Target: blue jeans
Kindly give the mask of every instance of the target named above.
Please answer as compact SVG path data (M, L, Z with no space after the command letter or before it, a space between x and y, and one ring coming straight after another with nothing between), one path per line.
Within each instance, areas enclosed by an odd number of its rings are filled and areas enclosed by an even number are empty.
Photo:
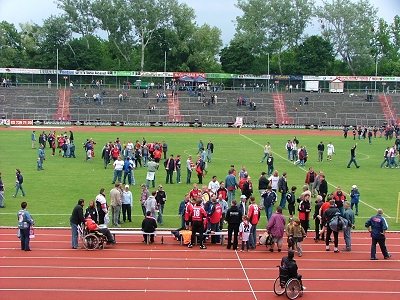
M273 209L273 205L272 205L265 207L265 208L267 219L268 220L271 218Z
M279 205L282 209L285 208L286 202L286 193L281 192L283 193L281 193L281 198L280 205Z
M22 186L22 182L21 184L17 182L16 185L16 190L14 196L15 198L17 195L19 190L21 190L22 194L22 196L25 196L25 193Z
M4 207L5 206L4 195L4 191L0 191L0 207Z
M227 196L228 200L228 207L231 207L232 200L236 199L235 198L235 191L237 190L228 190Z
M78 246L78 225L76 224L70 223L71 227L72 238L71 242L72 240L72 248L77 248Z
M347 226L346 229L343 230L344 238L346 246L346 248L347 250L351 250L351 227L349 226Z
M191 177L192 171L188 169L187 170L187 177L186 184L190 184L191 182Z
M357 168L359 167L356 161L355 157L351 157L351 158L347 166L349 169L350 167L350 166L353 162Z
M253 225L252 226L250 232L249 240L249 244L250 248L256 248L257 242L257 234L256 232L257 228L257 224Z
M121 182L122 176L122 170L114 170L114 175L112 184L113 183L114 184L118 178L118 182Z
M176 176L176 182L179 183L181 182L181 171L182 170L178 169L176 171L177 178Z

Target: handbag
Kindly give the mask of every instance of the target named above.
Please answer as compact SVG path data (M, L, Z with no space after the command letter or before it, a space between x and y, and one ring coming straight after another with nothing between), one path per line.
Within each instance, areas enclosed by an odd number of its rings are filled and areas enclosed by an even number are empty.
M30 239L34 239L35 237L35 233L34 228L32 225L30 228L29 237Z
M20 240L21 236L21 232L19 228L17 230L17 238L19 238Z

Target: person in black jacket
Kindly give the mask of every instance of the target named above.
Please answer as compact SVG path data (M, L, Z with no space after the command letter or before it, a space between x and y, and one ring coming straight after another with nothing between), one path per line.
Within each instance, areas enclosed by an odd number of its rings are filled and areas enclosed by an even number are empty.
M89 216L90 216L93 221L97 224L99 224L99 221L97 208L94 200L91 200L89 203L89 205L86 210L84 215L85 219Z
M351 149L350 151L351 153L350 161L348 163L347 168L350 168L351 163L354 163L356 167L357 168L361 167L357 164L356 160L355 156L356 158L356 154L357 142Z
M226 220L228 224L228 240L227 249L231 249L232 245L232 233L233 235L233 250L237 250L238 242L238 237L239 227L242 220L242 214L239 210L237 206L236 200L232 200L231 206L228 210L226 214Z
M82 226L80 225L85 221L83 212L84 200L85 199L79 199L77 204L74 208L71 215L70 220L71 229L72 235L72 248L77 250L78 246L78 225Z
M283 209L285 209L286 203L286 195L288 191L287 177L287 173L285 172L283 172L281 177L278 182L278 189L281 194L281 199L280 204L279 206Z
M318 190L319 195L321 195L324 202L328 192L328 188L327 181L325 179L325 175L321 174L320 177L320 182Z
M147 211L146 214L146 216L142 222L141 228L144 233L154 233L157 227L157 223L155 219L151 216L151 211ZM150 238L150 243L154 243L154 234L143 234L144 242L144 243L148 243L148 238Z
M175 170L175 160L173 155L171 155L169 159L165 160L164 165L165 163L166 175L166 184L170 183L173 184L173 173Z
M337 253L339 252L338 247L338 231L334 231L330 228L329 224L331 220L337 213L340 214L340 212L338 208L337 208L335 204L335 199L334 201L333 199L329 201L330 205L330 208L325 211L323 217L323 219L327 222L325 223L326 229L326 238L325 236L326 251L330 251L329 244L331 234L333 231L334 239L334 252Z

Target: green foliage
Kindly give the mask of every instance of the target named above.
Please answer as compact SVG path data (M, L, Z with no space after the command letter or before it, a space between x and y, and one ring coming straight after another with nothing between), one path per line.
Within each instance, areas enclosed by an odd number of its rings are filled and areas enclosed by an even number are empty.
M76 150L77 158L63 158L58 155L52 156L46 147L45 171L36 171L37 149L31 149L30 130L2 130L0 137L0 154L2 179L5 185L6 208L0 210L0 226L16 226L16 213L22 200L29 202L29 209L35 219L38 226L69 226L69 217L74 206L79 198L84 198L87 204L89 200L94 199L101 187L105 187L108 202L113 172L111 166L104 170L100 149L107 141L114 140L119 137L122 142L139 139L145 136L148 141L166 140L168 144L170 154L181 154L184 163L189 154L196 156L198 139L205 141L212 140L215 146L215 151L212 162L208 166L208 172L203 183L208 184L214 174L220 180L224 180L229 166L233 163L238 171L244 165L252 178L255 198L260 199L257 189L259 173L266 170L266 165L260 162L264 145L268 140L271 144L275 159L275 168L281 173L287 171L288 184L297 186L299 192L304 183L306 169L312 165L317 171L323 170L329 184L329 192L334 191L334 186L340 186L348 194L353 183L358 186L361 193L360 215L356 218L356 229L364 229L363 225L366 219L375 213L374 208L382 208L390 216L388 220L391 231L400 229L400 225L395 223L397 201L399 190L396 184L400 179L399 169L390 169L380 168L383 150L394 142L377 137L370 146L367 140L358 140L357 160L361 168L345 168L349 158L350 147L355 143L352 138L345 139L340 136L330 136L330 133L312 136L305 135L306 131L298 130L296 135L302 145L307 146L309 158L304 169L298 167L286 159L285 142L294 136L279 133L270 135L260 134L256 131L239 135L235 129L220 129L218 134L210 134L199 129L189 133L178 133L173 131L164 133L140 133L133 129L129 134L127 131L115 133L84 131L75 131ZM191 189L191 185L185 185L186 172L183 166L182 184L164 185L168 198L165 210L165 223L162 227L175 228L179 227L178 207L185 194ZM142 219L139 198L140 184L144 182L146 169L140 167L135 171L136 185L131 188L134 197L133 214L133 223L124 224L123 227L139 227ZM317 162L317 145L321 140L326 144L331 141L335 146L335 155L332 162ZM20 168L24 176L24 187L27 197L12 198L14 190L15 168ZM89 137L94 138L97 143L93 161L85 162L82 144ZM165 184L165 170L161 167L156 176L157 184ZM259 228L265 227L265 216L263 211ZM197 178L193 175L192 182L197 182Z
M325 75L332 74L332 64L334 60L332 45L326 40L319 36L311 36L304 41L297 49L297 61L302 74L309 75Z
M232 73L245 74L252 73L251 69L254 63L255 59L251 52L251 48L247 47L241 40L233 39L230 44L222 49L220 53L220 58L221 66L224 72L228 73Z

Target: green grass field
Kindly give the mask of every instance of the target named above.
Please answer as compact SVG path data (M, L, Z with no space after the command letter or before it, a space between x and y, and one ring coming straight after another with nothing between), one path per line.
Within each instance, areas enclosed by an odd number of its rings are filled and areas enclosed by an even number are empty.
M212 163L208 167L208 174L204 180L207 185L214 174L222 181L225 177L230 165L234 164L238 171L244 165L252 178L255 191L254 195L259 199L257 190L259 174L266 169L266 164L259 163L263 153L263 145L269 140L275 155L275 168L281 173L285 170L288 174L288 186L296 185L301 190L308 167L312 166L317 170L323 170L326 175L330 193L338 184L345 192L349 192L353 184L358 185L361 195L360 212L356 224L356 229L364 229L365 220L376 212L376 208L383 208L391 230L400 230L400 225L395 223L399 189L400 169L380 169L384 149L393 142L380 138L375 138L370 146L367 140L358 140L357 160L361 168L345 168L349 158L349 150L354 142L352 137L345 139L341 136L333 137L322 131L320 136L306 135L307 131L299 130L295 133L301 144L307 146L309 157L305 169L293 165L286 157L285 143L288 139L292 139L294 135L262 135L257 131L248 131L245 135L236 129L222 129L216 134L207 134L200 129L195 129L190 133L176 133L172 128L170 133L134 133L134 128L131 133L101 133L92 131L82 132L75 132L76 150L77 158L63 158L57 155L52 157L50 151L46 148L45 170L38 172L36 168L37 150L31 149L30 130L0 130L0 170L5 187L6 208L0 210L0 226L16 226L16 214L22 200L28 201L28 208L36 222L36 226L69 226L69 216L78 199L83 197L87 202L95 198L101 187L105 187L108 192L112 187L113 168L104 169L101 157L101 148L108 140L114 140L118 137L123 141L141 139L146 136L147 141L164 140L169 144L169 154L181 154L183 162L182 184L165 185L165 172L161 166L157 174L157 184L163 184L168 196L163 227L170 228L179 228L178 206L183 197L193 186L185 185L186 173L184 166L188 154L196 155L198 142L201 138L206 143L211 139L216 147ZM145 182L145 168L140 168L135 171L136 185L131 189L134 195L133 222L122 225L124 227L140 227L142 219L138 197L141 183ZM321 140L326 144L333 141L336 152L332 162L317 162L317 145ZM24 186L26 197L13 198L15 177L15 168L20 168L24 176ZM93 138L97 143L94 161L85 162L82 144L88 138ZM265 226L265 216L263 212L260 228ZM192 182L197 182L197 178L192 176Z

